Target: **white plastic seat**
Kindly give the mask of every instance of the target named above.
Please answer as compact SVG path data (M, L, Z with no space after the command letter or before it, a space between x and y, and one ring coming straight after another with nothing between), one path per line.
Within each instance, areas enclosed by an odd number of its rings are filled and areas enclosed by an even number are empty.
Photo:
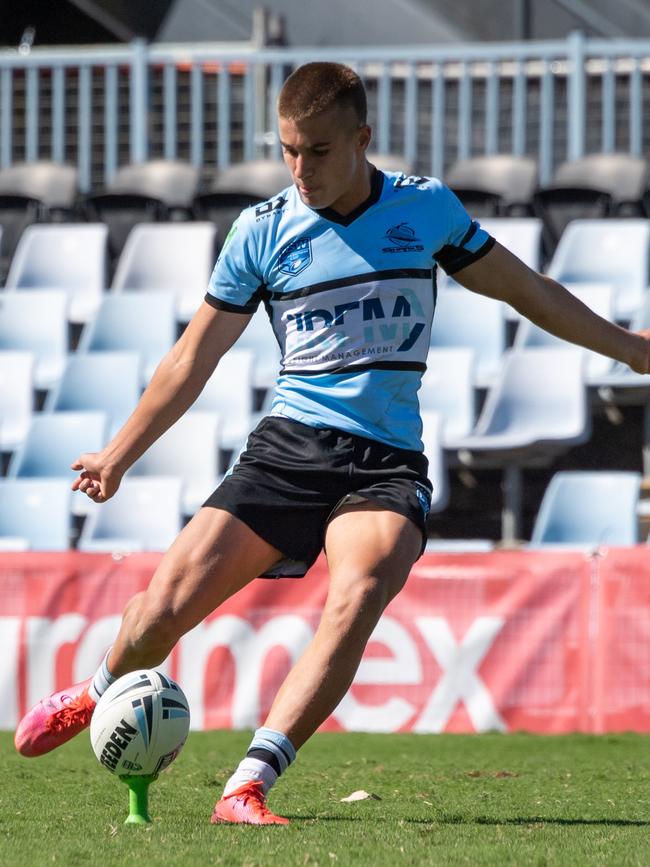
M502 245L533 270L539 271L541 267L542 219L531 217L514 218L508 217L488 217L480 220L480 225ZM509 305L505 305L505 317L511 321L520 321L521 315Z
M0 351L0 451L12 451L25 440L32 417L33 405L33 389L34 357L33 353L23 352Z
M16 249L7 277L6 289L62 289L68 294L69 302L68 316L72 323L83 323L91 319L99 306L106 283L107 227L101 223L84 223L80 224L34 224L25 229Z
M526 349L505 352L501 377L490 390L472 434L454 442L460 462L468 466L501 468L505 471L504 488L505 500L502 527L502 538L509 543L520 536L521 470L523 466L543 466L571 446L584 442L590 437L590 417L588 413L581 354L570 349Z
M114 497L101 504L93 504L79 536L78 549L87 552L112 552L165 551L171 544L182 527L181 508L181 480L173 477L141 478L126 477Z
M102 352L104 353L74 354L69 356L61 380L48 395L44 407L45 412L90 411L96 410L106 413L109 419L110 432L114 433L123 424L134 409L140 396L141 360L136 352Z
M428 475L433 487L430 509L431 513L439 512L445 509L449 500L449 488L447 467L442 442L443 419L438 412L423 410L422 416L423 427L422 438L424 446L424 453L429 462Z
M614 302L615 318L627 321L642 304L648 287L650 260L650 219L596 219L590 220L575 220L568 224L561 237L548 269L548 275L562 283L604 283L612 285L615 291Z
M216 227L210 222L138 224L131 230L119 259L111 290L118 292L126 290L164 290L172 293L176 301L176 315L180 322L188 322L203 301L214 264L214 247Z
M67 480L42 478L26 479L2 479L0 481L0 551L52 551L67 550L70 542L71 517L70 510L71 490Z
M498 375L502 356L506 346L506 327L503 303L460 287L441 290L438 295L430 342L432 348L466 347L474 350L476 367L476 384L480 387L490 385Z
M107 441L108 421L104 412L61 412L57 413L34 413L26 439L10 458L7 475L11 478L62 478L69 487L75 476L69 465L82 453L99 451ZM77 515L85 515L92 503L85 495L77 494L72 500L72 512Z
M213 491L219 480L219 446L220 420L217 414L212 412L188 412L182 417L148 449L130 470L130 477L153 476L178 476L182 481L182 508L185 515L193 514Z
M534 525L531 541L531 547L558 545L572 546L633 545L639 541L637 510L638 506L641 477L639 473L615 471L567 471L555 473L545 492Z
M84 412L37 413L33 415L27 437L10 459L7 476L12 477L54 477L73 478L69 465L82 453L99 451L105 443L107 431L107 415L103 412L82 411Z
M567 342L551 334L528 320L522 320L517 332L514 343L514 349L545 348L572 348L583 355L585 368L585 375L588 382L595 380L604 375L611 369L612 360L607 357ZM603 318L612 321L614 316L613 301L613 291L610 286L590 285L583 285L577 284L566 287L588 307Z
M534 270L539 270L541 263L541 249L542 221L538 218L531 217L513 218L488 217L480 220L480 225L502 245L527 265Z
M169 351L175 342L176 332L175 301L171 293L148 291L137 292L126 291L105 295L94 319L85 326L79 341L78 352L105 352L128 351L139 353L142 361L142 385L146 385L163 355Z
M475 417L474 362L474 350L467 348L433 348L429 350L427 358L427 369L423 377L419 395L420 408L424 411L434 411L440 413L442 424L442 440L443 446L469 434L474 424Z
M225 450L233 450L242 442L253 427L253 379L254 355L252 350L234 347L222 357L215 371L208 380L202 392L190 409L190 415L195 411L206 411L218 414L221 422L220 445Z
M68 345L67 300L66 292L60 291L41 291L36 290L28 292L0 292L0 350L12 350L32 352L35 356L34 384L37 389L48 389L60 379L64 369Z

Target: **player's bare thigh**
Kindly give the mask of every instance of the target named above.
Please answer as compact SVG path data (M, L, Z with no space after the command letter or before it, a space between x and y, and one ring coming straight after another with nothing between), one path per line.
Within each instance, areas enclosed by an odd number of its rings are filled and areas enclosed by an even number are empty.
M375 501L366 501L341 507L329 521L325 538L325 546L330 574L329 599L343 597L350 591L351 582L360 582L369 592L375 588L383 607L397 594L404 584L414 563L419 557L422 545L422 536L419 528L408 518L383 506Z
M146 591L148 605L158 608L160 612L172 617L179 634L183 634L202 620L223 602L282 558L282 554L260 537L244 523L224 510L204 506L183 529L162 559Z

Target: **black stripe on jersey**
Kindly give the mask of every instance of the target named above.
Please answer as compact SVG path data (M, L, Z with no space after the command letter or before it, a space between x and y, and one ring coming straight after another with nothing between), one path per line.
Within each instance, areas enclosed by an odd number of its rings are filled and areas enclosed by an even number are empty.
M476 251L469 251L461 247L452 245L445 245L434 255L434 259L439 263L449 276L477 261L489 252L497 241L491 235L482 246Z
M292 369L284 368L280 370L280 375L287 375L310 376L336 374L353 374L374 369L426 371L426 364L421 362L371 362L366 364L350 365L342 367L315 370L305 369Z
M410 278L431 280L433 276L433 269L388 269L326 281L287 292L271 292L270 300L290 300L337 288L375 281Z
M469 228L462 240L460 246L463 247L469 242L474 235L478 229L478 223L474 219L471 223Z
M255 295L247 305L237 305L221 300L210 293L206 293L204 300L211 306L217 309L227 312L246 314L251 314L255 312L259 303L259 299Z

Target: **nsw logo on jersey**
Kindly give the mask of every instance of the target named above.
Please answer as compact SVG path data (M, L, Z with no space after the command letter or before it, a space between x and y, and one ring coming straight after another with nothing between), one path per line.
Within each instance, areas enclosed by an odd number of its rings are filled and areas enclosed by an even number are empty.
M305 270L313 261L311 242L310 237L302 237L290 243L282 250L278 259L278 269L282 272L294 276Z
M391 227L386 231L385 236L393 245L389 247L383 247L382 252L390 253L411 252L421 252L425 249L420 242L420 238L417 237L414 230L407 222L403 222Z

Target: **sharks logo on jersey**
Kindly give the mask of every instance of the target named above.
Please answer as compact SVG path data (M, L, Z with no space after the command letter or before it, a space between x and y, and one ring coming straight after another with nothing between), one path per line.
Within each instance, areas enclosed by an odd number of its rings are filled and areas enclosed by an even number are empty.
M382 252L392 253L413 252L421 252L425 249L420 242L420 238L416 236L415 230L405 221L389 228L385 233L385 237L392 242L392 246L382 248Z

